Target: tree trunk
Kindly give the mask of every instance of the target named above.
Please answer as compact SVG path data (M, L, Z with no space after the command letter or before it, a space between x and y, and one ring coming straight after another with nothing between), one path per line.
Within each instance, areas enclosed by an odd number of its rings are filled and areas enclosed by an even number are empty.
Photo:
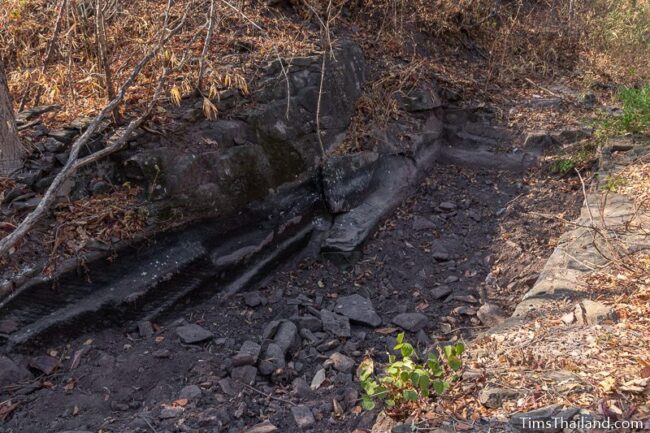
M0 63L0 176L7 176L22 166L22 158L24 151L18 136L15 121L12 104L8 89L7 83L3 66Z

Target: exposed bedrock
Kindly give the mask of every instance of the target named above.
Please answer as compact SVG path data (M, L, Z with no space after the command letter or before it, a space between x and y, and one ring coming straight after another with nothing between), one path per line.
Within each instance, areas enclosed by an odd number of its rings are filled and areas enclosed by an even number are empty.
M233 108L231 118L210 121L202 119L200 102L186 100L172 115L173 121L166 136L144 131L123 151L102 166L116 182L126 180L143 186L153 216L168 219L181 215L185 224L163 233L149 232L146 240L111 246L117 253L108 260L108 250L89 252L82 268L75 262L64 263L53 277L36 277L18 285L0 300L0 321L13 324L11 332L0 332L0 345L7 348L45 338L63 329L80 331L91 326L104 326L133 319L150 320L189 299L195 302L214 296L227 296L257 283L300 251L323 254L344 264L357 260L363 244L381 222L406 198L436 160L472 165L486 164L464 154L478 151L489 164L502 163L504 170L525 168L528 156L500 152L498 147L512 138L504 131L491 128L489 114L480 109L451 109L443 105L433 82L423 85L402 97L403 108L410 114L409 122L394 121L372 131L373 141L366 151L328 157L322 162L322 151L330 151L343 141L366 75L362 51L354 44L346 41L338 46L335 57L327 59L320 111L318 107L322 57L294 58L285 76L278 61L269 65L261 89L245 100L233 94L223 95L220 104ZM77 192L91 175L86 170L75 179ZM63 152L66 144L52 146L52 151Z
M160 209L171 207L189 212L202 211L218 215L226 215L256 200L262 199L280 185L292 181L317 166L322 154L318 133L326 151L342 140L349 123L365 77L365 65L361 49L356 45L345 41L337 48L335 58L328 58L320 107L318 128L315 122L321 77L320 71L322 59L318 56L294 59L286 76L282 73L279 62L272 63L262 81L261 89L252 96L253 102L236 114L234 119L212 121L207 119L184 125L170 137L165 137L125 155L119 172L125 179L142 184Z

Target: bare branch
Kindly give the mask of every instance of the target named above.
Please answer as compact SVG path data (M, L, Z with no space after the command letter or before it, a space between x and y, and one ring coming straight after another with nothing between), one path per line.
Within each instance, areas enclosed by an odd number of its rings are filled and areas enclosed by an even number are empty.
M104 10L105 6L101 7L103 0L96 0L95 9L95 28L97 49L99 61L104 71L104 82L106 90L107 99L110 101L115 98L111 69L108 58L106 43L106 34ZM113 112L113 123L118 124L120 119L119 110L117 106Z
M202 88L202 81L205 68L205 59L208 53L211 40L214 28L214 17L216 8L215 7L215 0L211 0L209 14L208 23L208 27L206 37L204 44L199 62L199 73L197 87L200 92Z

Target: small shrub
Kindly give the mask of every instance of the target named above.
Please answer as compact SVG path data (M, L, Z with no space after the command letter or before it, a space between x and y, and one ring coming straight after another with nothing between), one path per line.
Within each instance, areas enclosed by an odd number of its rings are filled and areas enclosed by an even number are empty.
M575 161L571 158L563 158L553 162L551 165L551 172L558 174L565 174L573 170L576 166Z
M579 148L572 153L554 161L550 167L550 172L557 174L566 174L575 170L583 168L589 164L595 158L597 148L598 150L599 139L591 140L581 144Z
M364 392L362 399L362 406L367 410L374 409L376 399L382 400L387 408L399 407L406 403L430 397L432 391L441 396L447 391L453 381L457 379L455 373L463 366L460 356L464 351L464 346L461 342L455 345L445 346L440 356L430 353L424 362L420 360L412 345L404 340L404 332L397 336L397 344L393 349L400 352L401 361L395 355L389 354L389 361L382 374L376 375L373 360L369 357L360 364L358 371L359 379Z
M650 133L650 83L644 87L640 88L627 88L620 91L617 98L623 103L623 110L622 115L602 117L600 126L602 135L627 134L625 133L637 134Z
M601 191L616 192L621 187L626 185L626 180L621 176L608 176L607 178L601 187Z

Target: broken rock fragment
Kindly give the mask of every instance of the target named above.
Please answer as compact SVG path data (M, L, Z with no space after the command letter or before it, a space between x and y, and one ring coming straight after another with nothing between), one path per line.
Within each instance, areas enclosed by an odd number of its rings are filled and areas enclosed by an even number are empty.
M176 333L180 338L183 343L188 344L195 344L203 342L212 339L214 336L214 334L208 330L196 324L188 324L176 328Z
M581 302L582 303L577 305L574 311L575 317L579 324L588 324L593 325L600 324L606 321L611 321L613 322L617 320L617 316L614 309L602 303L586 299Z
M375 310L370 300L355 293L354 295L342 297L337 301L334 311L337 313L347 317L352 321L374 327L381 325L381 319Z
M353 359L339 352L336 352L331 355L327 362L328 365L331 365L338 371L346 373L351 371L355 363Z
M304 429L311 426L315 423L315 419L311 410L308 406L304 405L300 405L298 406L294 406L291 408L291 412L295 421L299 428Z
M0 387L5 386L23 381L28 379L32 377L29 371L21 367L8 358L0 355Z
M421 313L401 313L393 318L393 323L406 330L412 332L417 332L425 327L428 321L428 317Z
M517 391L505 388L500 388L486 387L480 392L479 396L479 400L481 404L489 408L493 408L493 409L501 407L505 401L515 400L519 397L519 393Z
M260 360L259 365L259 370L262 375L269 375L278 369L286 367L285 353L280 346L274 343L269 343Z
M338 314L332 312L327 310L321 310L320 314L323 325L323 329L328 332L336 336L341 337L346 337L346 338L351 336L350 325L348 317Z
M251 385L255 384L255 380L258 370L253 366L249 365L245 365L245 366L233 368L231 374L232 379L244 384Z
M269 421L267 420L263 422L258 424L244 431L246 432L243 433L273 433L278 431L278 428Z
M52 374L60 365L59 360L51 356L39 356L31 359L29 365L32 368L41 372L46 375Z
M239 351L233 358L233 365L237 367L245 365L252 365L256 364L258 358L261 350L261 346L253 341L248 340L243 343Z

